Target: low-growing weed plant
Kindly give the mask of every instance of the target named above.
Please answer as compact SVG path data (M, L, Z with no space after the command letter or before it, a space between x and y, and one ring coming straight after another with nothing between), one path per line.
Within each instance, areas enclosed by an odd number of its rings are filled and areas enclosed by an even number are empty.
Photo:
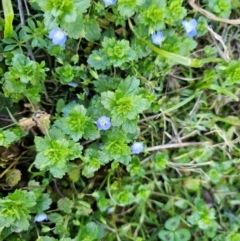
M0 210L0 240L15 241L158 241L240 241L240 235L240 119L239 100L240 96L239 25L239 0L186 1L177 0L3 0L0 10Z

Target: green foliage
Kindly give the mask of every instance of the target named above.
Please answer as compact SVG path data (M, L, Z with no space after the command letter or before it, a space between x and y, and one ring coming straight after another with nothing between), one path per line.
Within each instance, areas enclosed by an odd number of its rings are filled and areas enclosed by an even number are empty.
M84 164L84 167L82 171L82 175L89 178L94 176L94 173L98 170L99 170L102 165L104 165L109 162L108 155L107 155L103 152L99 150L95 150L95 149L90 148L85 151L83 160Z
M94 51L89 57L88 62L90 66L96 69L101 69L103 70L110 66L119 67L124 67L124 63L125 64L134 60L137 60L137 56L134 50L130 47L129 42L130 41L125 40L117 41L117 40L113 38L109 38L105 37L102 43L103 48L97 51Z
M170 25L172 25L185 17L187 13L186 14L186 10L182 5L183 0L169 0L171 1L167 1L167 7L168 11L166 17L166 22Z
M3 89L6 96L11 98L13 102L17 102L22 99L26 98L32 102L36 103L40 101L40 93L44 92L43 83L44 79L45 81L47 68L44 68L45 64L43 61L40 64L34 61L31 61L29 58L22 54L16 54L12 59L9 67L9 71L5 72L3 79Z
M68 139L65 135L60 133L59 129L54 128L49 131L50 138L47 136L43 138L41 137L36 137L35 140L36 149L38 153L34 163L36 167L42 171L50 171L54 177L61 178L68 170L68 161L75 159L80 157L82 148L79 144L73 141Z
M115 92L109 91L101 93L101 103L103 104L104 108L111 112L112 120L112 125L117 127L122 126L124 132L134 133L136 130L137 126L136 126L138 118L138 114L150 107L150 103L148 99L144 98L145 96L140 93L139 86L140 82L137 78L133 77L129 77L124 81L120 82Z
M162 171L165 170L168 164L168 155L165 153L159 152L157 153L156 153L154 162L153 163L152 167L158 171Z
M166 241L186 241L190 240L191 236L191 235L188 229L182 228L178 229L178 227L180 223L180 218L177 216L167 220L164 225L167 230L163 230L159 231L158 236L161 240Z
M230 16L231 10L231 0L215 0L211 1L205 1L208 5L209 9L219 16L223 18L228 18Z
M127 139L126 137L121 131L117 130L113 130L109 132L109 133L106 140L104 141L103 146L103 151L105 155L109 157L109 159L114 160L118 162L120 162L126 165L130 162L131 159L130 154L130 149L128 145L127 144Z
M141 7L141 5L145 2L142 0L119 0L118 3L117 8L120 13L120 15L125 17L127 18L132 16L133 14L134 16L135 11Z
M13 32L13 24L14 14L11 0L4 0L6 1L2 1L2 4L4 16L5 21L4 26L4 38L7 38L12 36Z
M56 70L56 72L59 76L60 82L63 84L67 84L71 82L78 73L80 69L80 67L76 66L72 66L69 64L65 64L65 65L61 67L57 67Z
M216 229L215 215L215 211L213 208L209 209L204 201L200 199L195 199L195 203L197 207L197 210L192 213L187 219L190 224L193 225L197 225L199 228L203 230L207 230L211 228Z
M54 0L43 0L45 1L37 2L37 3L41 8L44 12L45 22L46 26L51 26L52 22L50 21L54 21L54 23L61 23L59 24L66 23L73 23L76 21L78 14L81 14L85 12L90 5L90 1L88 0L66 0L62 1Z
M73 204L73 202L68 198L62 198L58 200L57 205L58 203L58 208L63 211L63 212L68 213L70 214L72 210Z
M143 25L144 26L151 26L149 32L153 32L164 28L165 26L165 20L164 22L166 15L167 12L165 10L166 6L166 2L164 1L149 1L149 3L145 5L145 8L139 13L138 17L139 23Z
M0 146L9 147L10 145L11 144L15 142L20 140L25 134L26 133L22 131L19 127L14 127L16 128L12 128L4 131L5 130L0 130Z
M20 232L24 230L27 230L30 224L29 221L31 217L30 215L31 211L32 210L30 209L36 205L36 198L33 192L30 192L22 190L15 190L15 192L10 194L6 197L0 199L0 225L2 230L7 229L11 231L12 232Z
M81 228L76 238L78 240L87 241L91 241L98 240L104 237L105 233L103 226L101 224L97 224L94 222L90 222L85 225L85 226Z
M239 38L237 25L215 21L209 14L202 14L184 0L101 0L97 1L83 0L29 0L28 5L12 2L15 19L12 23L13 12L4 10L4 19L0 19L0 30L4 32L4 37L0 43L0 125L0 165L1 169L0 218L0 240L37 241L118 240L139 241L148 240L177 241L226 241L239 240L239 215L240 185L238 181L240 160L239 139L239 95L240 72L238 56ZM239 16L239 1L200 1L200 7L222 18ZM197 20L196 37L189 37L181 21ZM62 30L57 38L67 38L63 45L58 45L48 34L55 29ZM110 121L110 129L98 130L98 120L102 116ZM152 34L161 31L164 39L160 47L153 43ZM132 146L136 143L144 143L144 152L134 153ZM211 35L207 26L212 28Z
M28 26L22 26L22 28L25 32L26 33L26 37L31 40L31 44L32 48L39 47L47 47L47 42L43 38L46 33L47 30L46 29L42 22L38 21L34 22L32 19L28 18L27 20Z
M55 122L55 126L56 126L61 129L64 133L70 136L75 142L82 138L89 139L93 140L99 137L99 132L96 127L93 120L91 118L86 115L86 110L83 106L73 102L66 106L62 109L63 115L64 116L60 118Z
M237 61L232 61L228 64L226 64L218 65L217 69L219 74L225 79L224 83L222 84L225 86L232 86L236 84L239 84L240 78L240 71L239 62Z

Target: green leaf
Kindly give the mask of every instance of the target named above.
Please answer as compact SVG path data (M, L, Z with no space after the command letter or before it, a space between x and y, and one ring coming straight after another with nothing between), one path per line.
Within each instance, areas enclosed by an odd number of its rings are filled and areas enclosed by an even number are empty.
M60 199L59 199L57 203L58 207L58 209L66 213L70 213L69 214L72 212L73 204L73 203L69 198L65 197Z
M34 212L38 214L40 214L44 212L45 210L49 209L52 202L51 197L50 199L49 194L45 193L41 193L44 191L40 188L34 188L34 190L33 190L35 194L36 198L36 204L32 210Z
M167 167L168 161L169 158L167 154L163 152L157 152L154 159L153 165L154 169L159 170L157 171L162 171Z
M35 138L35 143L38 154L37 155L34 163L36 167L42 171L49 170L55 177L60 178L67 172L67 165L68 161L80 157L81 152L82 148L79 144L67 139L67 138L62 135L60 130L54 128L49 131L50 137L56 130L58 133L58 139L50 139L47 137L44 138L38 137Z
M3 227L10 227L12 231L13 232L18 231L16 232L20 232L23 230L27 230L29 226L29 222L30 216L29 214L31 210L30 208L34 206L36 203L36 198L33 192L29 192L24 190L15 190L14 192L5 197L1 199L0 200L0 226Z
M90 222L88 223L80 229L78 235L77 234L76 240L87 241L100 240L105 236L105 232L103 226L104 225L97 224L93 222Z
M2 0L2 4L4 16L4 23L5 21L4 30L4 38L8 38L12 37L13 33L13 27L12 23L14 18L14 14L12 5L12 1L10 0Z
M57 224L58 223L63 223L64 219L63 221L63 216L58 213L51 213L48 215L48 219L52 222Z
M63 117L59 118L55 123L55 127L56 126L60 129L66 134L70 136L75 142L79 140L79 139L83 137L86 139L91 139L91 140L95 139L99 137L99 132L94 122L90 117L86 116L86 109L81 105L74 103L72 103L63 108L62 112L64 113Z
M105 164L109 161L106 156L102 155L101 151L90 148L86 150L83 160L84 162L84 167L82 171L82 175L83 175L89 178L92 177L93 177L94 173L101 167L101 165Z
M145 173L145 171L143 167L140 163L140 161L138 157L137 156L133 156L131 162L127 166L127 170L133 178L134 177L140 177L144 175Z
M138 119L138 114L149 108L151 103L146 99L142 97L139 93L138 84L139 86L139 80L133 77L128 77L125 81L121 81L115 93L111 91L103 92L101 95L101 102L105 108L111 112L112 116L112 126L119 126L124 124L124 131L128 131L132 133L136 132L136 122ZM130 119L133 123L128 123ZM123 123L126 122L126 124Z
M174 233L170 231L162 230L160 232L159 230L158 237L163 241L175 241L174 237Z
M147 201L150 196L153 189L153 185L151 184L143 184L139 186L137 195L136 196L136 202L141 203L144 201L144 202Z
M167 1L167 9L166 22L171 25L175 22L177 22L181 20L186 16L187 12L186 10L182 5L183 0L169 0L171 1Z
M123 39L119 41L114 38L109 38L105 37L102 43L103 48L103 52L109 61L109 64L114 66L115 67L121 67L123 64L137 59L137 55L134 50L130 47L129 41Z
M77 16L75 21L73 22L63 22L61 25L62 28L66 31L67 35L71 38L77 39L81 38L85 36L84 24L84 20L81 14L79 13L77 13Z
M187 229L182 228L184 229L179 229L175 231L174 235L175 237L175 241L188 241L191 237L190 231Z
M190 191L194 191L195 192L200 190L201 186L201 179L197 178L193 178L189 177L185 179L184 182L184 187Z
M118 4L117 6L118 10L120 13L120 15L125 17L128 18L132 16L142 3L144 3L144 1L142 0L118 0Z
M83 13L87 12L87 10L91 5L91 0L73 0L74 7L75 6L78 10L79 12Z
M93 68L97 70L99 69L104 70L109 66L110 66L110 62L108 58L104 53L102 49L98 50L94 50L93 49L92 54L90 54L87 61L89 65Z
M166 221L164 226L166 226L164 227L170 231L175 231L178 227L180 223L180 218L178 216L174 216L176 217L171 218Z
M98 22L94 19L92 19L86 18L84 23L85 29L85 37L88 41L92 41L99 40L101 36L101 29L99 27Z
M215 169L213 169L213 168L209 170L208 175L212 183L213 182L215 184L220 182L221 178L221 173L219 173L219 170Z
M125 136L121 131L117 130L112 130L108 132L108 135L106 141L103 145L103 151L108 155L110 159L114 159L118 161L125 161L129 162L131 160L130 153L130 149L126 142L126 138ZM123 159L126 157L127 157L127 159Z
M119 193L115 196L114 197L118 204L121 204L119 205L123 206L129 205L135 202L135 197L131 191L124 191L126 190L122 191L118 192Z
M69 64L65 64L64 66L58 67L56 69L56 73L59 75L60 81L62 84L67 84L73 80L75 76L74 70L73 66Z
M113 78L109 76L101 74L102 75L99 75L97 80L92 82L95 88L95 91L99 93L105 92L109 90L115 90L117 87L119 83L117 78ZM119 81L121 80L119 77Z
M24 134L20 132L18 133L16 132L15 134L14 129L13 127L11 130L4 130L6 131L0 130L0 146L9 147L11 143L12 143L19 140L23 135Z
M121 81L118 87L116 92L118 93L119 92L126 95L133 95L137 93L138 92L138 88L140 83L139 79L138 79L135 77L130 76L128 77L127 77L125 81Z
M139 14L138 19L140 23L144 26L147 26L151 29L148 31L152 32L156 31L165 27L165 18L167 14L166 7L166 1L164 0L160 1L152 1L150 5L146 5L146 7L142 8L142 10Z
M44 90L42 83L45 80L47 68L44 68L45 62L38 63L29 59L29 58L22 54L16 53L12 59L12 61L10 64L9 71L5 72L3 80L4 80L3 86L4 92L6 96L10 96L15 103L22 99L27 97L34 103L39 102L40 98L40 95Z
M138 129L138 121L139 119L137 118L133 120L129 120L123 123L122 126L123 131L127 133L136 133L136 132Z
M59 241L57 239L47 236L39 236L36 241Z

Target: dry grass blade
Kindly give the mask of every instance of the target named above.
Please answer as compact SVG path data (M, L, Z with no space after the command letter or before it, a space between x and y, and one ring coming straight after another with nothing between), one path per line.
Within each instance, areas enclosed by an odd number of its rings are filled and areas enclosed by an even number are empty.
M219 53L221 56L225 61L229 61L230 60L229 53L229 52L226 45L225 44L221 36L212 30L212 28L207 25L206 26L207 28L213 37L221 43L223 47L224 51L223 53L218 47L219 51Z
M210 12L207 11L198 6L195 2L195 0L188 0L188 2L191 6L194 9L202 14L207 18L215 21L226 23L234 25L236 25L240 24L240 19L235 19L237 20L233 19L232 20L230 19L226 19L218 17Z

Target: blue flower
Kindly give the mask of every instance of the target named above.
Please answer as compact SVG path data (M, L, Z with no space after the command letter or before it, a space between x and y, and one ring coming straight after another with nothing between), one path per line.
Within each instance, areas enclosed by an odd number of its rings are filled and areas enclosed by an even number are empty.
M133 154L138 154L142 152L144 148L143 143L141 142L136 142L131 146L131 150Z
M49 38L52 39L52 43L55 45L58 45L63 46L65 43L67 38L66 34L61 30L56 28L54 29L52 29L49 34Z
M189 37L193 37L197 35L197 29L196 31L197 25L198 24L196 20L197 19L192 19L189 21L185 21L187 20L182 21L182 24L186 32Z
M34 218L34 222L41 222L45 220L48 220L47 215L44 213L38 215Z
M79 85L75 82L69 82L68 85L75 88Z
M152 42L157 45L161 45L162 41L164 40L164 36L162 32L161 31L157 31L157 32L151 35Z
M111 122L109 117L103 116L99 118L96 123L98 129L101 130L108 130L111 126Z
M102 1L106 4L104 5L107 6L115 4L117 0L104 0Z
M114 211L115 210L114 207L109 207L107 211L108 214L112 214Z

